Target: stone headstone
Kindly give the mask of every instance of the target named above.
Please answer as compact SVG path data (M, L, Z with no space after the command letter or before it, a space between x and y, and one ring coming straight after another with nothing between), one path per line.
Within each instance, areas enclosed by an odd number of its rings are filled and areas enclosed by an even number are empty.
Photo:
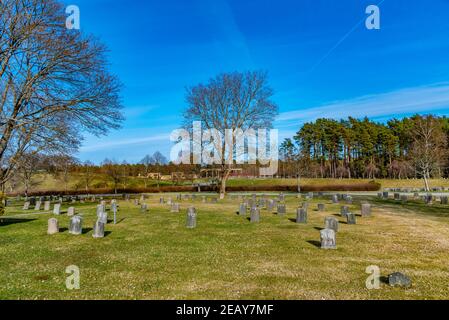
M323 212L325 211L325 204L318 204L317 207L318 207L318 211Z
M108 222L108 216L107 212L100 212L98 216L96 217L98 217L98 221L102 222L105 226Z
M412 286L412 282L410 278L404 274L403 273L395 272L397 273L390 274L388 277L388 282L390 286L394 287L409 288Z
M74 216L75 214L75 207L69 207L67 213L68 216Z
M44 211L50 211L51 203L50 201L45 201L44 204Z
M449 197L448 199L448 196L441 196L440 201L442 205L448 205L449 202L448 201Z
M297 210L297 214L296 223L301 224L306 224L307 222L307 210L303 208L298 208Z
M280 202L284 202L285 200L285 196L282 192L278 197L278 199Z
M52 218L48 220L48 227L47 234L52 235L58 233L59 233L59 227L58 220L54 218Z
M105 206L101 204L100 204L98 206L97 204L97 209L96 211L98 217L99 215L99 214L106 211L105 208Z
M35 207L34 210L37 211L41 210L41 206L42 202L40 201L36 201Z
M69 233L73 235L81 235L82 233L82 221L83 221L81 216L75 216L71 218L69 222Z
M116 203L112 203L111 205L111 209L113 213L113 216L114 224L117 224L117 220L118 204Z
M197 224L197 213L195 208L193 207L189 207L187 213L186 227L190 229L196 228Z
M207 199L206 196L202 196L202 203L206 203Z
M138 199L134 199L134 204L135 206L139 206L139 200Z
M347 204L352 204L353 203L353 199L352 196L346 196L346 199L345 200Z
M30 201L29 203L28 201L24 203L23 210L29 210L30 205Z
M396 200L396 201L400 200L400 194L398 193L394 193L394 200Z
M56 203L55 205L54 203L53 214L58 215L62 214L61 213L61 205L60 203Z
M338 232L339 224L338 220L334 217L326 217L325 220L325 229L331 229L335 231L336 232Z
M333 195L332 197L332 201L334 204L338 204L339 202L338 195Z
M259 208L255 207L254 206L251 210L250 221L252 223L256 223L260 222L260 212Z
M371 205L366 203L363 203L361 209L361 213L362 217L370 217L371 215Z
M103 238L104 236L105 228L105 224L99 220L98 219L94 225L93 230L93 238Z
M142 203L141 206L140 211L143 213L147 213L148 209L148 205L146 203Z
M246 215L247 211L247 205L245 203L241 203L239 207L239 215L244 216Z
M341 212L340 212L342 217L346 217L346 216L349 212L349 207L347 206L342 206L341 208Z
M309 192L308 194L308 198L311 199L315 198L314 197L314 193L313 192Z
M277 210L277 214L281 216L285 215L286 213L286 205L284 204L278 204Z
M304 202L303 204L302 202L301 208L306 209L304 210L308 210L309 206L309 202Z
M330 229L325 229L320 231L321 244L321 248L324 249L336 249L336 234L334 230Z
M165 202L163 197L162 196L159 200L160 205L161 204L165 204L163 203Z
M170 197L168 198L166 203L168 204L166 205L172 205L172 198Z
M355 225L356 223L356 215L352 213L348 213L350 212L346 213L347 223L349 225Z
M384 199L388 199L389 197L389 192L385 191L383 193L383 197Z
M408 201L408 195L404 194L403 193L400 197L400 200L405 203L406 202Z
M179 203L172 203L171 208L171 212L174 213L179 213L180 211L180 207Z

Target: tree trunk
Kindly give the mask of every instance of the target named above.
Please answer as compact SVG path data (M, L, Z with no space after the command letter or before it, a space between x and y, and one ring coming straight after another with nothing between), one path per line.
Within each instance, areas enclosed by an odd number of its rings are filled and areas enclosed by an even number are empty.
M423 176L424 178L426 192L430 192L430 189L428 179L428 174L426 171Z

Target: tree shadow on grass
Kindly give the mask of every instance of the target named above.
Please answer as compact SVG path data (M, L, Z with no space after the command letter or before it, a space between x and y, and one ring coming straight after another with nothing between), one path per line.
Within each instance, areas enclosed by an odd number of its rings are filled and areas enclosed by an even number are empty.
M36 220L38 219L31 219L13 218L0 218L0 226L6 226L16 224L31 222Z
M306 242L318 248L321 248L321 242L316 240L309 240Z

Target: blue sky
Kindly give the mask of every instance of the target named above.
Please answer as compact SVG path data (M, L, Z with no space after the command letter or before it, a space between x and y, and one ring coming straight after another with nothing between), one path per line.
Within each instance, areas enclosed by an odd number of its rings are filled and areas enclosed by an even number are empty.
M204 82L218 73L261 69L268 71L271 85L275 91L274 101L279 105L280 114L275 124L282 138L291 137L303 123L321 117L338 118L350 116L361 117L366 115L381 121L394 116L399 117L417 113L449 114L449 0L418 1L414 0L386 0L381 3L381 30L367 30L365 26L366 6L378 3L382 0L193 0L189 1L181 0L74 0L65 2L80 6L82 32L95 35L109 48L110 70L125 84L122 93L126 121L121 129L101 138L87 136L78 156L80 160L102 161L106 157L122 161L135 162L158 150L168 156L171 145L169 133L181 125L181 112L185 106L185 87Z

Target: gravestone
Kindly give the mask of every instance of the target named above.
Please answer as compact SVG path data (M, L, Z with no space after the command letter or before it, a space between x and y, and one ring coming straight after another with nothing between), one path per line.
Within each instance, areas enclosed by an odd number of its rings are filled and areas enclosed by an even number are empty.
M285 196L282 192L278 197L278 201L280 202L284 202L285 200Z
M48 227L47 234L52 235L58 233L59 233L59 227L58 220L56 218L52 218L48 220Z
M338 220L334 217L326 217L325 220L325 229L331 229L335 231L336 232L338 232L339 224Z
M332 201L334 204L338 204L339 202L338 196L337 195L333 195L332 197Z
M98 221L94 224L93 231L93 238L104 238L105 224L99 220L96 220Z
M50 201L45 201L44 204L44 211L50 211L51 203Z
M116 203L112 203L111 205L111 209L113 213L113 216L114 224L118 223L117 222L117 218L118 204Z
M271 199L270 198L267 202L267 209L270 214L274 209L275 205L275 201Z
M410 278L404 274L403 273L395 272L397 273L390 274L388 277L388 284L393 287L409 288L412 286L412 282Z
M447 205L449 203L448 200L448 196L441 196L440 201L442 205Z
M28 201L24 203L23 210L29 210L30 205L30 201L29 203Z
M346 213L347 223L349 225L355 225L356 223L356 218L355 214L351 213L347 212L349 213Z
M400 200L400 194L398 193L394 193L394 200L396 200L396 201Z
M135 206L139 206L139 200L138 199L134 199L134 204Z
M308 194L308 198L311 199L315 198L314 197L314 193L313 192L309 192Z
M431 194L427 194L429 195L424 196L424 200L425 204L430 205L432 205L433 201L433 195Z
M98 217L100 213L105 212L105 208L104 205L100 204L98 206L97 204L97 209L96 211Z
M325 204L318 204L317 207L319 212L324 212L325 210Z
M98 217L98 221L99 221L105 225L108 223L108 216L107 212L102 212L96 217Z
M190 229L196 228L197 224L197 213L195 208L193 207L189 207L187 213L186 227Z
M75 214L75 207L69 207L67 213L68 216L74 216Z
M302 202L301 208L306 209L304 210L308 210L309 206L309 202L304 202L303 204Z
M170 196L167 200L167 205L170 205L168 206L172 205L172 199Z
M35 206L36 204L36 198L35 197L31 197L29 203L30 201L30 206Z
M341 208L341 212L340 212L342 217L346 217L346 216L349 212L349 207L347 206L342 206Z
M277 210L277 214L281 216L285 215L286 213L286 205L284 204L278 204Z
M255 207L254 207L252 208L251 209L250 222L252 223L256 223L260 222L260 212L259 208Z
M383 193L383 197L384 199L388 199L389 197L389 192L385 191Z
M54 203L53 214L58 215L62 214L61 213L61 205L60 203L56 203L55 205Z
M247 205L245 203L241 203L239 209L239 215L244 216L246 215L247 211Z
M37 201L35 205L35 206L34 210L37 211L41 210L41 206L42 202L41 201Z
M81 235L82 233L82 221L83 221L81 216L75 216L71 218L69 222L69 233L73 235Z
M406 194L402 194L400 197L400 200L405 203L408 201L408 196Z
M334 230L330 229L325 229L320 231L321 244L321 248L324 249L328 250L329 249L336 249L336 234Z
M180 211L180 207L179 203L173 203L171 206L171 212L174 213L179 213Z
M162 196L159 200L160 205L161 204L164 204L164 199Z
M202 196L202 203L206 203L207 199L206 196Z
M382 197L383 199L383 194L382 193L378 193L377 196L377 197L381 199Z
M141 213L147 213L148 209L148 207L146 203L142 203L144 204L141 204L141 208L140 209Z
M353 203L353 199L352 196L347 196L346 199L346 203L348 204L352 204Z
M307 222L307 210L303 208L298 208L297 210L297 214L296 223L301 224L306 224Z
M366 203L363 203L361 209L361 213L362 217L370 217L371 215L371 205Z

